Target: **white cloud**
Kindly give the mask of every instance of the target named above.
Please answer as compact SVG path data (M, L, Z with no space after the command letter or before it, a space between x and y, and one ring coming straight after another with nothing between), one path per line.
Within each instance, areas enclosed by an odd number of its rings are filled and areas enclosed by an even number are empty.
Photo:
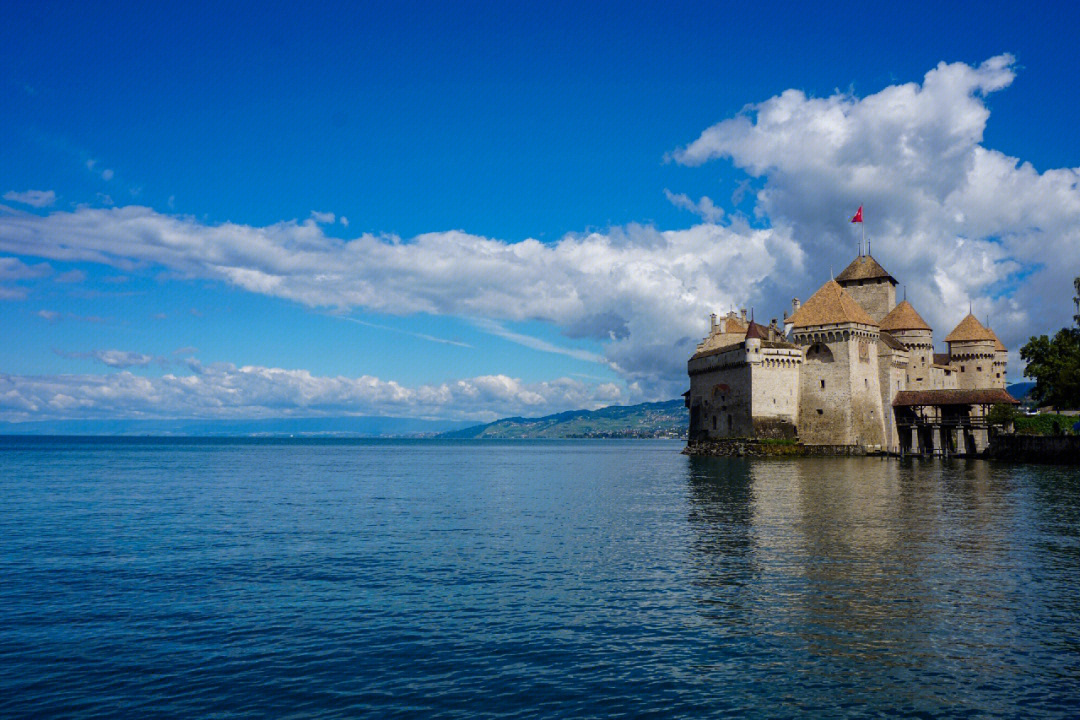
M56 195L54 191L28 190L24 192L8 191L3 196L4 199L38 208L48 207L54 204L56 199Z
M215 225L142 207L83 208L46 215L0 214L0 251L60 260L105 263L126 271L159 266L180 277L210 279L311 306L394 314L427 313L478 319L508 336L515 321L554 323L569 339L586 338L599 344L603 358L632 387L651 397L669 397L685 386L685 361L703 332L706 313L734 306L756 306L758 317L778 316L794 294L804 298L855 254L857 230L847 222L857 206L865 205L866 230L876 257L908 288L908 296L942 338L972 302L980 318L987 314L1006 343L1015 348L1029 334L1067 324L1071 311L1071 278L1080 272L1080 171L1066 168L1038 172L1029 164L981 145L990 113L984 98L1014 82L1012 58L1002 55L977 66L944 63L929 71L921 83L896 84L864 97L841 93L818 99L790 89L710 128L671 157L691 166L722 157L747 173L757 228L738 216L672 232L634 225L542 243L533 239L512 243L456 231L426 233L410 239L367 234L345 241L326 236L315 217L260 227L228 223ZM668 193L671 202L716 220L719 216L713 201Z
M0 281L23 280L42 278L52 274L53 268L47 263L39 263L32 265L28 265L17 258L11 257L0 257Z
M331 212L324 212L312 211L310 217L315 222L321 224L333 224L336 220L335 214Z
M56 354L69 359L87 359L94 360L110 367L124 369L132 367L143 367L155 362L164 366L168 364L168 360L160 356L154 356L136 352L110 349L106 350L94 350L87 352L69 352L54 350Z
M110 181L114 176L114 171L111 169L104 169L101 174L102 179L106 181Z
M695 202L687 195L682 193L676 194L665 188L664 192L667 199L676 207L687 210L701 217L707 223L717 223L724 215L723 209L714 205L713 201L708 196L702 196L700 200Z
M0 257L0 283L7 281L22 281L36 279L50 275L53 271L52 267L47 263L39 263L32 265L28 265L17 258L9 257ZM0 301L15 300L23 300L28 296L29 292L28 288L17 285L0 285Z
M909 298L933 326L940 340L966 312L970 301L981 318L987 314L1006 343L1014 348L1032 334L1068 324L1070 279L1080 273L1080 170L1067 168L1039 173L1029 164L981 145L990 114L984 96L1009 86L1015 78L1012 56L1001 55L976 66L942 63L926 74L922 82L891 86L862 98L845 93L817 99L791 89L705 130L695 141L671 154L678 162L692 166L722 157L761 181L756 197L756 212L799 243L808 253L809 269L820 279L832 267L843 268L855 250L856 235L847 221L858 206L865 205L866 230L875 256L908 290Z
M30 419L115 417L172 418L244 418L338 414L390 415L488 421L508 415L542 415L572 409L601 407L626 401L628 395L614 383L585 383L568 377L530 384L506 375L490 375L411 387L373 377L316 376L307 371L255 366L238 367L227 363L203 365L191 357L188 374L166 374L160 377L141 377L125 371L103 375L21 376L0 374L0 420L21 421Z
M129 270L142 266L162 266L181 276L216 279L254 292L290 299L309 306L366 310L391 314L432 313L505 322L538 320L554 323L572 337L600 340L607 361L616 363L625 378L644 380L661 398L684 385L685 360L701 333L708 312L758 294L766 277L791 275L802 264L802 250L780 231L748 228L744 223L706 224L672 232L637 225L584 235L570 235L551 245L534 240L510 243L455 231L425 234L408 241L392 236L363 235L347 242L326 236L316 223L289 221L261 228L235 224L207 225L192 218L162 214L144 207L83 208L42 217L0 216L0 249L64 260L98 262Z

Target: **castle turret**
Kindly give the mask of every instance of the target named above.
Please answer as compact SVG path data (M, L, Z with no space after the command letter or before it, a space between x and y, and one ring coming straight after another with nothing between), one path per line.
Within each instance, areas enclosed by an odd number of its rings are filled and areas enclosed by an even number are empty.
M931 388L931 368L934 363L934 353L932 331L930 327L907 300L903 300L887 315L881 320L880 329L889 333L909 350L909 361L906 370L906 388L914 390Z
M949 349L949 365L956 371L957 385L958 389L983 389L995 387L994 380L994 368L996 336L981 324L973 314L969 313L953 330L945 339Z
M789 318L794 342L805 349L805 359L800 378L798 434L802 442L812 445L882 445L886 443L883 405L878 370L879 325L863 307L834 280L829 280Z
M1008 350L995 333L992 328L987 327L987 329L994 338L995 344L994 360L993 363L994 372L992 380L994 387L1006 388L1007 382L1006 377L1008 358Z
M880 323L883 319L896 305L896 294L895 289L897 282L870 254L859 256L834 279L867 313L876 323Z

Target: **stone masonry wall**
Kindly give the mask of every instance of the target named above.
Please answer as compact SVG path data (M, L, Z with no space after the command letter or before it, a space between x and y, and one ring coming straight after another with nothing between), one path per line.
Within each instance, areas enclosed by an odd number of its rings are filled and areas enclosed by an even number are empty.
M875 279L850 281L842 283L846 292L878 323L896 306L895 286L885 278L875 278Z

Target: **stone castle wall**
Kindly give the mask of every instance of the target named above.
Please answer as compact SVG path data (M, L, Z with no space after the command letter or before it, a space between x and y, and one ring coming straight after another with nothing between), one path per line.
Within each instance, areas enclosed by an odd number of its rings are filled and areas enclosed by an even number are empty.
M895 292L895 286L888 280L884 278L872 278L874 279L847 281L841 283L847 293L878 323L896 306Z
M869 331L837 328L830 330L798 335L795 340L806 346L806 358L800 377L799 438L807 445L837 445L860 444L883 445L885 440L880 384L878 378L877 334Z

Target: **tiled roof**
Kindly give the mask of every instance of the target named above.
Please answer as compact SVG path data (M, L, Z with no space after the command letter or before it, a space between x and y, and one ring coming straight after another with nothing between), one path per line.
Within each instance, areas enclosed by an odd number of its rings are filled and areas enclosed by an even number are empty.
M888 332L882 331L880 334L881 341L888 347L894 350L904 351L908 351L908 348L902 343L896 339L890 334Z
M725 338L729 341L723 344L706 345L699 350L690 358L691 360L716 355L736 348L742 345L744 341L743 339L731 334L724 334L719 338Z
M726 318L725 333L745 333L748 328L740 323L738 320L732 317L733 318Z
M993 341L997 338L981 324L973 314L969 313L945 338L945 342L964 342Z
M988 332L993 336L995 344L995 352L1007 352L1007 349L992 329L993 328L987 328Z
M803 304L787 321L797 328L821 325L849 323L857 323L876 327L878 325L849 294L834 280L829 280Z
M896 281L870 254L859 256L836 277L836 282L843 283L858 280L882 278L887 278L895 285Z
M755 339L766 340L769 338L769 334L767 330L752 320L751 319L745 335L746 339Z
M880 325L882 330L931 330L930 327L907 300L903 300L883 318Z
M1020 404L1007 392L1001 388L959 390L957 389L948 389L913 391L899 391L891 404L895 407L965 405Z

